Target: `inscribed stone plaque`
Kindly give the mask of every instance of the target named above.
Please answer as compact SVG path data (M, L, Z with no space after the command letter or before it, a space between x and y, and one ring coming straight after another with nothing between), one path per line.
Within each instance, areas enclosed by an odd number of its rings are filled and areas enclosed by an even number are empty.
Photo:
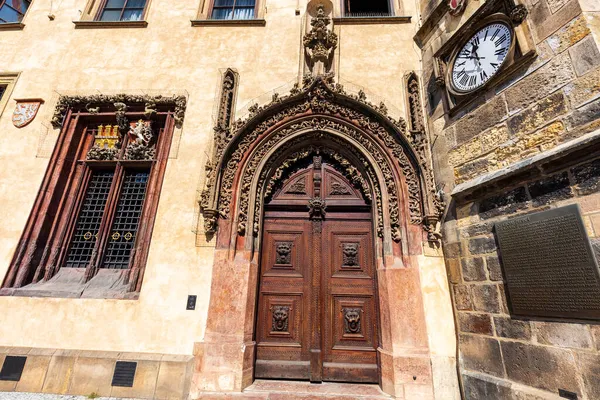
M508 295L512 313L516 315L536 317L600 319L600 277L597 263L577 205L571 205L514 218L496 224L495 228L499 246L500 256L507 284Z

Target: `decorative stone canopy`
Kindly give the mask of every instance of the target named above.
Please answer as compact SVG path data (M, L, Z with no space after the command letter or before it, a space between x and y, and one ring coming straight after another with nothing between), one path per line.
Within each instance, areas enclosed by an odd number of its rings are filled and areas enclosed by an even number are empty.
M384 104L375 105L367 101L366 96L362 91L355 95L347 94L342 85L334 83L332 75L311 76L306 75L301 86L297 84L286 96L274 95L271 102L263 106L252 105L248 119L236 121L231 127L216 126L212 158L206 164L205 188L202 192L200 202L207 233L216 233L219 219L237 218L238 234L257 234L260 220L260 203L267 185L278 168L271 163L287 149L298 150L302 143L331 143L335 149L349 148L347 154L356 153L363 161L359 161L365 177L372 176L368 180L379 218L389 215L382 223L389 226L392 238L395 242L401 239L400 226L405 214L411 224L422 224L430 240L437 240L436 226L445 207L435 187L427 138L421 123L408 129L405 120L390 117ZM256 180L255 192L256 207L250 205ZM246 229L249 219L253 224L253 229ZM379 195L384 197L384 202L378 200ZM383 212L384 203L389 210ZM368 169L377 169L371 174Z
M99 95L91 95L61 96L55 108L53 117L51 122L54 128L58 128L62 127L66 113L71 108L83 108L88 112L92 114L96 114L108 107L107 111L109 110L115 112L118 119L123 116L127 110L127 104L144 104L145 116L149 118L158 111L155 110L160 106L174 106L174 119L177 127L182 127L187 101L184 96L138 95L121 94L111 95L97 94ZM123 135L129 129L129 125L125 124L121 129Z

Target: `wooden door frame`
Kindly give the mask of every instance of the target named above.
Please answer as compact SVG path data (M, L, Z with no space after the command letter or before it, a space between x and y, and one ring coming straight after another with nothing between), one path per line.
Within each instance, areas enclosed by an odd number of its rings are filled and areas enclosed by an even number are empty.
M371 252L373 271L373 276L371 280L374 284L374 304L376 324L376 349L381 342L381 325L379 299L379 288L376 268L377 264L377 252L376 247L378 239L376 233L377 227L375 223L377 218L376 214L376 207L370 203L370 208L371 242L372 247ZM265 231L261 228L259 239L257 252L258 268L258 275L256 283L255 309L254 314L253 343L257 343L257 333L259 329L260 284L261 282L263 253L266 249L263 247ZM262 203L263 212L260 218L261 227L265 227L264 222L267 217L265 198L256 199ZM297 171L291 170L276 180L283 183L293 178ZM327 295L326 291L323 285L324 275L320 274L320 291L319 295L323 302ZM379 380L381 386L381 369L379 353L377 353L377 365ZM325 343L325 332L321 330L321 347L322 351ZM339 160L328 159L325 162L331 165L336 163L339 168ZM318 153L306 153L305 158L312 157ZM254 355L254 365L256 365L257 353L255 350ZM347 181L351 186L360 191L351 181ZM324 154L332 150L323 147ZM302 162L304 158L296 158L296 162ZM310 220L307 209L306 221ZM289 149L288 154L293 152L293 149ZM324 317L320 315L321 321ZM318 257L323 257L320 253ZM325 217L321 222L326 220ZM311 340L309 338L304 340Z

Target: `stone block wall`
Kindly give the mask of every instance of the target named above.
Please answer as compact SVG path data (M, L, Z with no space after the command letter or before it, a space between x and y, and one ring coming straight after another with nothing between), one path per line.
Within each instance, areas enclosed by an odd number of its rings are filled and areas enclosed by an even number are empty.
M437 184L443 187L450 205L442 229L447 272L450 283L457 329L460 375L465 399L559 399L559 388L577 394L579 399L600 399L600 325L583 321L537 320L512 317L507 301L501 262L497 250L493 224L510 217L575 203L579 204L587 230L596 251L600 250L600 152L594 146L558 161L548 161L547 168L523 168L531 158L541 157L600 132L600 44L596 20L598 10L586 0L526 0L522 2L530 12L526 20L537 55L531 62L496 86L479 95L470 105L451 116L444 107L434 74L434 55L477 10L481 2L469 1L463 15L451 16L447 13L433 24L432 2L421 1L423 24L416 37L421 44L423 59L423 82L428 99L427 113ZM503 172L509 177L465 197L450 196L457 185L468 185ZM507 173L522 168L521 173Z
M518 398L520 393L541 398L556 398L559 388L578 394L579 399L600 399L600 326L581 322L538 320L512 317L506 298L504 279L494 234L494 224L506 218L575 203L579 204L588 234L597 253L600 248L600 158L527 182L516 182L504 192L457 205L447 222L456 224L457 235L447 235L448 240L444 247L448 275L452 289L459 342L459 361L467 399L503 399Z
M583 13L577 0L564 1L548 0L526 2L530 14L527 19L535 45L537 56L533 62L523 68L498 86L480 95L473 105L459 111L456 116L450 118L445 114L433 74L433 55L469 17L478 8L470 3L465 13L459 17L444 16L440 21L423 48L423 65L425 85L428 91L430 126L433 135L438 140L434 149L439 174L450 184L465 182L487 172L494 171L578 137L600 127L600 52L597 39L593 32L594 28Z
M537 42L537 59L508 83L498 89L490 101L469 112L464 111L446 125L443 133L449 148L448 159L456 183L464 182L485 173L497 170L566 142L600 127L600 51L583 16L578 15L568 21L555 32ZM534 6L531 10L531 22L535 23L538 10ZM533 29L534 35L544 35L548 32L541 28Z
M86 396L90 398L97 397L184 400L188 398L189 389L194 363L194 356L145 353L89 351L90 350L69 350L44 348L0 347L0 366L7 356L15 356L26 357L24 368L19 381L0 380L0 392L23 392ZM113 386L112 382L116 361L136 362L136 367L132 387Z

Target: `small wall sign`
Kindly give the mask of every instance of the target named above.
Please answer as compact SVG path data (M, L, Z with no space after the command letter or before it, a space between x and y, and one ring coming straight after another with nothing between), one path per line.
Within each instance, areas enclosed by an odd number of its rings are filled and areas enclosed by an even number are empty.
M197 297L196 295L189 295L187 301L186 310L195 310L196 303Z

